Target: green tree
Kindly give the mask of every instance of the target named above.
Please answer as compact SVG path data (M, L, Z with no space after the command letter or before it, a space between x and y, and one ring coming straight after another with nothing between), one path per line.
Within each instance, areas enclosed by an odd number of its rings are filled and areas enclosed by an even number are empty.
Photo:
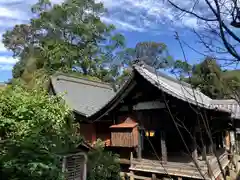
M117 54L119 59L120 63L129 65L131 66L133 62L137 59L141 60L148 64L149 65L156 67L157 69L162 68L168 68L173 66L174 65L174 61L172 57L169 53L167 46L163 43L153 42L140 42L136 44L135 48L127 48L121 51Z
M141 59L147 63L148 64L158 69L161 68L168 68L172 66L173 66L173 61L174 63L172 56L171 57L169 53L166 44L162 43L152 42L141 42L137 44L135 48L136 57L137 59Z
M32 18L30 24L24 24L15 26L14 29L6 32L3 37L3 44L15 54L20 60L13 69L13 77L21 77L28 63L28 59L35 60L35 69L44 69L50 74L56 71L67 71L72 70L77 71L85 75L99 75L104 60L112 54L115 50L124 46L124 38L121 34L114 33L114 26L104 24L100 19L100 15L106 12L106 11L101 3L97 3L93 0L85 0L81 1L71 0L66 0L63 4L53 5L47 0L39 0L39 2L32 7L32 12L36 18Z
M185 81L193 85L194 88L198 88L199 89L205 94L214 99L233 98L237 98L233 96L239 90L240 84L240 72L238 71L232 71L230 70L226 71L222 70L220 66L217 62L217 60L211 57L207 57L200 63L192 66L185 62L183 62L179 60L175 62L174 71L175 72L179 73L180 79Z
M174 63L173 68L171 71L173 73L181 77L179 78L181 79L185 77L183 76L188 76L192 71L192 66L186 62L180 60L176 60Z
M141 43L137 43L135 48L124 48L123 50L119 50L115 55L113 58L115 60L107 61L111 64L109 73L106 73L106 77L110 82L114 83L114 87L117 89L118 88L126 81L131 73L131 68L135 60L140 60L151 66L152 66L158 69L166 68L170 68L174 65L174 61L172 57L169 53L167 47L164 43L150 42L139 42Z
M1 172L1 178L10 180L35 179L54 180L63 178L63 174L61 172L60 154L65 153L74 148L81 140L77 134L76 130L73 126L72 118L70 109L63 102L61 97L55 96L50 96L42 89L35 88L34 90L29 90L15 84L14 86L10 86L0 92L0 99L1 103L0 108L0 144L1 152L0 156Z
M95 146L93 151L89 152L88 167L88 174L87 179L90 180L120 180L120 165L118 161L119 157L117 155L110 152L104 150L104 146L103 146L101 141L99 140Z
M224 80L222 76L222 72L221 68L215 59L211 58L212 57L208 57L202 62L194 66L192 72L192 76L189 80L194 87L201 89L202 92L207 95L214 99L223 98L225 93Z

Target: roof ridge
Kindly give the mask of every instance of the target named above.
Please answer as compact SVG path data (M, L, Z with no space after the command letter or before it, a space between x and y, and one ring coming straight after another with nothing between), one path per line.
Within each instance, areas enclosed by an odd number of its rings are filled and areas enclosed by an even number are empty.
M58 81L59 79L62 80L71 81L77 83L82 83L78 81L81 80L86 81L86 85L88 81L89 82L90 82L98 84L98 87L110 89L114 90L112 89L114 88L112 88L110 83L108 83L100 81L92 80L82 77L74 76L75 75L59 72L57 72L51 76L57 78ZM57 76L61 76L60 75L66 77L66 78L60 78ZM74 80L66 79L69 77L70 78L76 79ZM87 84L90 85L95 86L92 84Z
M138 66L142 67L146 69L150 72L155 74L158 76L164 77L165 78L171 81L175 82L179 84L184 85L191 88L193 87L188 83L185 82L181 80L176 79L160 71L159 72L158 70L156 74L156 69L155 68L151 66L146 64L146 63L142 61L140 61L136 62L133 66ZM198 90L194 88L192 88L195 90Z

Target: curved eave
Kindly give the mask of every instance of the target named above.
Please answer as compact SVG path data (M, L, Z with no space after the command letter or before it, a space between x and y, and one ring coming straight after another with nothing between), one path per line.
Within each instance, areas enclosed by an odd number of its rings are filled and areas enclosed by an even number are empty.
M172 91L165 86L161 85L161 83L159 82L157 82L151 77L143 71L143 67L136 65L135 64L134 68L142 77L153 85L167 94L172 96L178 99L191 104L197 106L210 110L218 111L227 113L231 114L231 111L227 110L227 109L212 107L210 103L205 103L199 102L195 100L188 98L185 95L184 97L173 91ZM195 91L194 89L193 91Z

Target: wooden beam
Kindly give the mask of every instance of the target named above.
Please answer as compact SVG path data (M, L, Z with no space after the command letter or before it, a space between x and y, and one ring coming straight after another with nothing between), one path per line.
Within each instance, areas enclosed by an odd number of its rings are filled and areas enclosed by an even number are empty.
M126 174L130 177L131 176L135 176L133 177L139 180L151 180L151 178L149 177L141 176L137 175L133 175L129 173Z
M167 161L167 153L166 138L165 132L163 129L161 132L161 149L162 161L166 163Z
M131 163L129 159L120 158L119 161L120 165L121 164L131 165L129 164Z
M133 110L140 110L155 109L160 109L165 108L165 104L158 101L149 101L145 102L140 102L133 106ZM128 107L126 106L122 106L120 109L120 111L128 111Z
M132 109L136 110L140 110L153 109L160 109L165 108L165 104L158 101L150 101L146 102L140 102L132 107L134 108Z

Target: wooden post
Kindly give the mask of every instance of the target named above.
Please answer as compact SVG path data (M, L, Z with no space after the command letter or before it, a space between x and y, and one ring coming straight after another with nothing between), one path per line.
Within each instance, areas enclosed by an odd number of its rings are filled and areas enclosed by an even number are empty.
M134 172L132 171L130 171L130 180L134 180Z
M194 148L192 154L193 159L197 161L198 159L198 154L196 145L194 145Z
M155 174L152 174L152 180L157 180L157 179Z
M197 127L195 127L193 131L193 132L192 136L193 134L192 141L192 156L195 161L197 161L198 157L197 146L196 137L196 133Z
M66 168L66 156L63 156L62 161L62 172L64 172L65 174Z
M221 131L219 134L219 138L220 148L224 148L224 146L223 133Z
M139 135L138 145L137 150L137 155L138 159L141 159L142 157L142 149L143 141L142 143L143 140L142 135L142 131L140 127L138 127Z
M120 176L121 180L125 180L125 173L124 172L120 172Z
M211 156L213 153L213 144L210 143L208 146L208 152Z
M207 145L203 144L202 153L202 160L207 160L206 153L206 146Z
M166 141L166 137L165 132L163 129L161 132L161 149L162 161L166 163L167 161L167 152Z
M133 153L131 151L130 156L130 165L132 165L133 157Z

